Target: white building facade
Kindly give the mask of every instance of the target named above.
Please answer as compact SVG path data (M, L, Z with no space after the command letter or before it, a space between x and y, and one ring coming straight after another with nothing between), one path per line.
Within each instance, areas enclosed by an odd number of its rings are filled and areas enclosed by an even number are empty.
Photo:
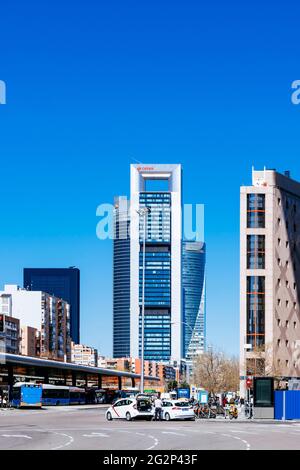
M29 291L16 285L5 285L4 290L0 295L4 294L10 298L9 307L11 316L20 320L20 324L32 327L41 332L40 339L40 356L50 359L70 361L71 357L70 322L70 307L68 303L63 300L41 291Z
M71 362L76 364L81 365L96 367L98 366L98 352L95 348L80 344L75 344L73 341L71 344Z
M182 358L182 283L181 279L182 223L182 170L180 164L171 165L163 164L151 164L147 165L131 165L130 222L130 357L141 357L141 317L143 262L143 242L144 234L143 217L139 216L138 211L146 207L150 209L146 222L145 283L145 344L144 348L145 360L153 360L159 362L179 362Z
M289 171L284 175L278 173L274 170L252 171L252 186L241 187L240 202L240 363L241 393L245 397L245 383L246 377L257 375L268 375L290 377L300 376L300 231L300 184L290 178Z

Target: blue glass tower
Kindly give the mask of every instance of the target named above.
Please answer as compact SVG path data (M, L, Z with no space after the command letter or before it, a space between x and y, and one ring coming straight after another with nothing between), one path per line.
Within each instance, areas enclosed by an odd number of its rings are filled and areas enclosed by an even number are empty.
M182 253L182 277L183 299L183 357L188 361L191 366L195 356L205 350L206 323L205 312L205 269L206 247L205 243L199 242L192 242L184 241Z
M130 220L126 197L115 197L114 222L113 262L113 358L130 357L130 247L129 228Z
M25 289L33 291L43 291L60 298L64 300L70 304L70 333L72 341L79 344L80 338L80 272L78 268L72 267L68 268L24 268L23 277L23 285Z

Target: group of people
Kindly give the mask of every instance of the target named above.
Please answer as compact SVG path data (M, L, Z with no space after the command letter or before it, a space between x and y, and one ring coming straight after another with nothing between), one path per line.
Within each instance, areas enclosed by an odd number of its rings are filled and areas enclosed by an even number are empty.
M202 417L215 417L222 409L226 419L226 415L233 415L236 419L238 415L238 406L245 407L245 413L246 417L251 418L252 416L252 408L251 403L246 402L243 397L233 397L228 400L226 396L225 396L220 400L218 396L214 397L210 397L207 404L203 405L199 404L193 396L189 401L194 408L195 414ZM154 421L160 421L163 419L163 415L162 411L163 405L160 394L159 393L156 397L152 397L152 402L155 410L154 417Z

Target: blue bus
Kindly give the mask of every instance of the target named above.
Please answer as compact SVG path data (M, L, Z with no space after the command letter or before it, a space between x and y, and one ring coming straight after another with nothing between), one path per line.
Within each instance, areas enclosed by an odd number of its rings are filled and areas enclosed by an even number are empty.
M19 408L29 407L42 408L42 386L38 384L22 382L18 382L13 386L12 391L12 397L11 406Z
M77 404L86 404L86 390L78 387L69 387L69 403L70 405Z
M86 393L84 389L77 387L62 386L47 384L42 384L42 401L43 405L49 406L53 406L82 404L86 404Z
M47 406L56 405L56 406L61 405L70 405L69 388L68 386L60 386L48 384L43 384L42 387L42 404Z

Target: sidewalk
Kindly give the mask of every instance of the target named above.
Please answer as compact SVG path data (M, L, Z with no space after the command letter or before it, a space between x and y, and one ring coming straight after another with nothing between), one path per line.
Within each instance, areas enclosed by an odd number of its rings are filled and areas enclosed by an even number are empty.
M60 412L76 410L77 411L83 410L100 409L106 409L111 405L105 404L94 404L96 405L90 404L86 405L70 405L48 406L42 406L42 408L23 408L19 409L11 407L12 408L0 408L0 413L3 412L24 411L51 411Z

